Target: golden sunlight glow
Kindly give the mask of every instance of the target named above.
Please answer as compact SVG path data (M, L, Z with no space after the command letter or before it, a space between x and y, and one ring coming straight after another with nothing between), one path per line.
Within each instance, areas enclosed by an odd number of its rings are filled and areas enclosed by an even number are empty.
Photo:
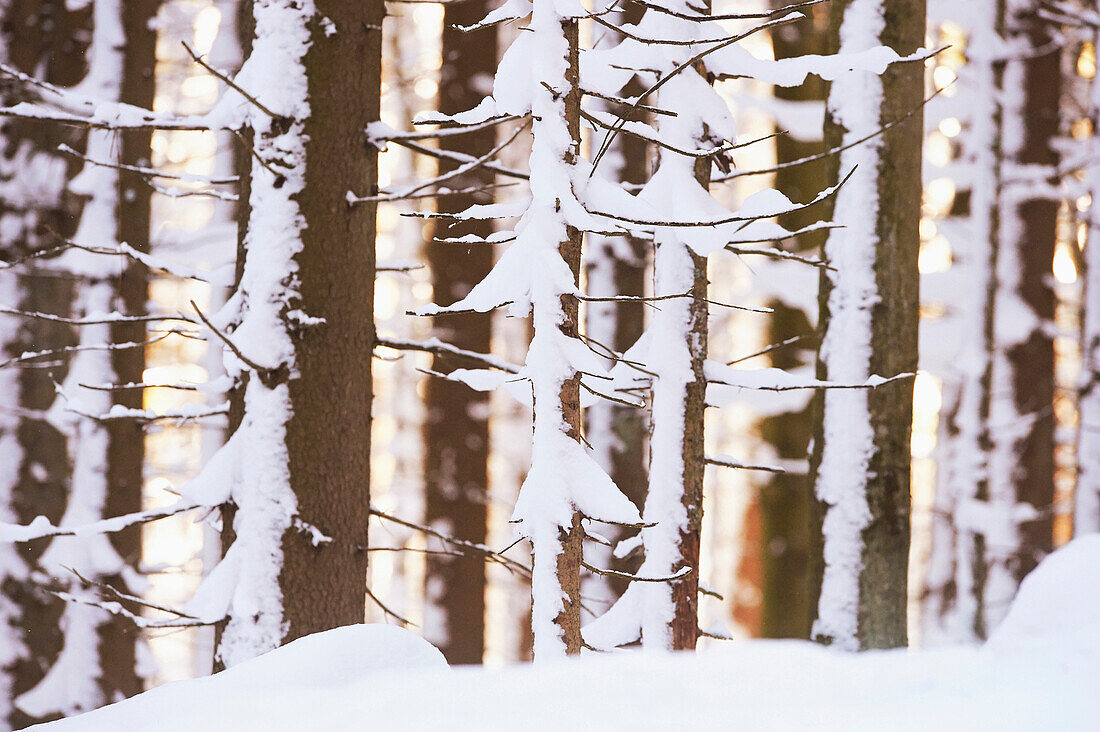
M1054 275L1058 282L1065 284L1071 284L1077 281L1077 272L1076 263L1067 242L1059 242L1055 250L1052 267Z
M951 162L953 155L951 143L948 137L938 131L934 131L928 135L925 144L925 152L928 159L931 163L937 167L943 167L947 165Z
M1091 79L1095 76L1096 70L1096 51L1093 43L1086 41L1082 46L1081 52L1077 60L1076 68L1079 75L1087 79Z
M960 134L962 127L960 121L956 118L952 117L941 120L938 127L940 132L946 137L953 138Z
M955 71L947 66L943 65L937 65L933 71L933 83L937 89L944 89L953 83L957 78Z
M204 55L210 52L213 47L221 21L221 11L214 5L210 5L199 11L195 16L193 29L194 35L194 48L198 54Z
M950 268L952 261L952 254L950 245L945 236L937 235L921 242L918 258L918 266L920 274L931 274L945 271Z
M932 180L927 185L925 191L925 204L933 209L935 216L944 217L949 213L954 202L956 188L953 180L945 177Z

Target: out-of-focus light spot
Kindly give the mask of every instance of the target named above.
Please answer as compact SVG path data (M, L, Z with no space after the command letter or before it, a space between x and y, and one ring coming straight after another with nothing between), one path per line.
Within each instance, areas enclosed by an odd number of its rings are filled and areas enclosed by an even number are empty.
M1076 199L1075 203L1077 211L1084 212L1089 209L1091 202L1091 195L1087 194Z
M1080 118L1071 122L1071 136L1075 139L1082 140L1087 139L1091 136L1092 130L1092 125L1091 120L1084 118Z
M1076 264L1072 255L1065 243L1059 243L1055 250L1052 267L1054 275L1058 282L1065 284L1071 284L1077 281L1077 271Z
M1077 71L1079 75L1087 79L1092 79L1096 73L1096 50L1094 44L1086 41L1082 46L1081 52L1077 60Z
M918 371L914 381L914 403L923 412L938 412L941 407L941 386L938 380L928 372Z
M937 228L935 223L931 218L925 217L921 217L919 224L919 234L921 239L925 240L930 239L937 234Z
M427 3L417 5L413 12L413 17L414 21L417 26L432 26L441 25L443 18L443 4Z
M219 89L218 80L212 76L206 75L189 77L183 81L180 88L183 95L190 98L207 100L208 102L212 102L216 99Z
M953 138L960 134L962 127L960 121L956 118L944 118L939 124L939 131L945 136L949 138Z
M944 89L953 83L957 77L956 73L950 68L944 65L937 65L933 72L933 80L934 84L937 89Z
M210 52L217 36L221 21L221 12L215 5L211 5L198 12L194 21L194 46L197 53L203 55Z
M937 235L921 243L918 258L918 269L921 274L931 274L945 271L950 268L952 261L951 246L945 237Z
M415 82L414 89L416 95L422 99L434 99L437 92L438 86L435 80L422 77Z
M925 192L925 203L933 208L938 216L946 216L950 211L953 204L956 191L954 181L950 178L945 177L934 179L927 184Z
M952 159L952 149L950 141L947 137L937 131L928 135L925 146L926 156L932 164L938 167L943 167L949 164Z

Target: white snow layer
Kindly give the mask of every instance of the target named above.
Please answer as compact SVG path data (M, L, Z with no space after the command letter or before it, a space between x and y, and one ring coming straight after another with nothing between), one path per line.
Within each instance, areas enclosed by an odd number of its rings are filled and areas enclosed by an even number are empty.
M1094 729L1100 710L1095 684L1100 665L1100 535L1080 538L1049 557L1026 579L1007 618L986 646L924 651L876 651L853 654L800 641L754 641L725 645L700 654L626 653L491 670L476 668L446 670L440 653L409 632L387 625L352 625L308 637L215 676L171 684L90 713L34 728L62 732L223 729L247 731L384 729L389 730L558 730L582 721L585 730L695 729L810 730Z

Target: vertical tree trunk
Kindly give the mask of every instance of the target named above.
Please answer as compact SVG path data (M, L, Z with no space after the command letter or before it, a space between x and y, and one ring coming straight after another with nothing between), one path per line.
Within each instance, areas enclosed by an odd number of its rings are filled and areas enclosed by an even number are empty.
M813 634L818 640L848 649L902 646L907 642L906 613L909 536L910 435L912 411L912 380L893 382L869 393L859 390L828 390L820 401L811 467L822 519L821 581ZM820 293L822 341L817 370L821 379L858 382L873 374L889 376L917 369L918 281L917 266L922 126L920 113L871 142L851 148L834 159L841 175L860 167L835 197L833 219L848 228L830 231L823 253L837 270L823 273ZM881 78L863 72L832 82L829 94L825 133L827 147L854 141L909 112L922 97L923 69L911 63L890 67ZM833 5L832 46L842 52L863 50L882 44L904 56L923 43L925 16L924 0L844 0Z
M1053 549L1054 455L1054 339L1049 327L1054 324L1055 302L1051 271L1056 238L1059 201L1026 190L1012 191L1008 202L1016 208L1007 215L1006 245L1014 248L1019 271L1004 277L1002 285L1015 287L1013 295L1034 314L1033 326L1022 341L1010 344L1007 354L1015 412L1024 424L998 449L1013 455L1017 461L1009 473L1015 501L1036 508L1036 516L1019 524L1019 546L1010 562L1016 585ZM1009 37L1026 41L1027 57L1009 64L1006 74L1022 88L1022 103L1016 112L1023 121L1022 140L1012 140L1017 146L1012 161L1023 166L1045 166L1053 170L1059 159L1052 145L1059 135L1059 110L1061 87L1061 44L1057 43L1047 22L1034 16L1034 6L1026 0L1010 0L1007 4Z
M381 26L384 10L381 0L349 4L338 0L316 0L316 15L308 22L311 44L302 61L308 80L309 117L304 121L304 189L296 196L305 225L301 233L302 247L295 259L299 284L295 310L325 321L319 325L300 324L295 335L295 364L298 374L289 381L290 416L286 436L288 469L300 520L319 529L333 540L317 546L293 529L283 537L284 564L280 579L287 626L283 641L338 626L362 622L365 610L366 542L369 502L369 456L372 386L375 207L371 205L348 206L345 194L377 179L377 154L365 141L365 124L378 119L381 67Z
M121 17L125 39L119 101L143 108L152 108L155 94L156 34L154 23L160 0L129 0ZM106 517L141 511L144 461L144 428L137 420L116 420L108 424L107 481L109 489L105 506ZM135 655L137 638L132 623L119 616L100 628L103 698L110 700L139 693L142 689ZM149 248L151 189L137 173L118 171L118 241L125 242L139 251L147 252ZM134 315L145 313L148 294L147 268L141 263L126 260L116 282L116 310ZM118 133L119 164L148 167L151 159L151 130L126 130ZM144 348L113 351L111 357L112 367L118 384L142 383L145 364ZM141 556L141 527L136 526L111 535L112 545L128 567L137 570ZM111 341L115 343L140 342L145 339L145 324L120 323L110 326ZM143 407L143 391L138 389L114 391L113 403L138 410ZM112 586L125 587L125 581L121 575L106 579Z
M768 638L809 638L815 611L811 594L810 562L813 543L811 538L813 490L808 475L795 471L769 475L759 494L761 527L759 551L762 567L760 636ZM767 303L775 310L769 319L768 343L778 343L797 336L805 339L770 355L772 367L792 370L805 362L799 350L814 348L813 340L805 338L814 326L802 310L778 300ZM805 459L813 433L812 409L807 408L766 418L761 425L762 435L781 460L798 461ZM771 34L776 59L825 53L828 25L828 8L814 7L812 20L781 26ZM809 201L830 184L825 160L778 171L774 187L793 201ZM774 87L776 99L797 103L825 102L826 85L819 77L811 76L800 87ZM821 141L804 141L784 134L775 139L778 164L820 153L824 149ZM779 218L780 226L794 231L817 221L818 211L806 209ZM798 235L795 249L805 252L821 249L825 232L811 232Z
M427 380L427 412L424 430L426 497L425 517L428 525L439 525L445 533L480 544L486 542L488 513L489 395L443 378ZM430 555L426 559L425 601L433 606L434 624L424 630L452 664L481 664L485 646L486 563L477 556L450 557ZM469 34L456 27L477 24L491 7L485 0L445 5L442 38L442 65L438 109L447 116L475 107L483 97L482 80L491 77L498 61L495 28ZM492 247L428 243L428 259L433 278L435 300L446 306L462 298L487 274L492 264ZM487 313L436 315L435 328L442 339L458 347L482 353L490 351L491 315ZM475 157L486 155L495 144L495 127L441 139L440 147ZM491 201L492 193L441 197L436 205L441 212L459 212L473 204ZM462 222L445 232L438 224L435 231L437 237L471 234L484 238L492 233L491 221ZM491 184L494 176L481 168L455 180L456 189ZM435 355L432 369L444 373L454 366L449 359ZM440 173L454 169L455 163L440 162Z
M9 261L55 245L47 230L72 235L80 205L65 193L65 184L79 165L58 155L55 148L63 142L79 148L82 131L5 119L0 127L6 181L0 203L4 237L0 244L0 256ZM17 708L13 700L38 684L61 650L62 638L58 621L64 604L46 593L31 576L50 541L43 540L10 547L0 559L0 620L18 631L17 638L2 627L0 670L0 729L21 728L41 720ZM0 510L11 520L24 524L41 514L57 523L63 514L70 469L65 436L47 421L31 416L18 417L14 413L4 416L0 428L4 467L0 479ZM28 0L8 3L2 10L2 44L5 63L61 86L77 85L87 69L84 62L90 14L87 9L69 11L63 2ZM70 312L73 294L72 282L32 263L0 273L4 304L27 310L64 314ZM6 370L3 393L29 414L47 411L55 397L52 379L64 379L65 365L50 369L30 367ZM62 324L5 318L1 347L5 356L74 345L73 328ZM17 101L6 90L4 104Z
M582 645L581 627L580 566L583 556L583 532L580 513L574 509L571 525L559 528L560 553L556 556L556 573L562 596L562 606L554 621L561 631L561 639L567 654L580 654ZM579 85L579 33L577 20L561 20L561 31L567 43L566 69L562 80L566 85L563 109L565 126L571 143L564 162L573 165L580 153L580 117L581 91ZM575 374L563 383L559 394L561 414L570 438L579 442L583 441L582 415L580 405L580 373ZM560 255L573 275L574 284L579 286L583 233L570 226L565 226L566 239L558 246ZM575 339L579 333L579 300L562 295L560 329L566 337ZM539 639L536 629L535 638L537 659ZM544 3L548 0L535 0Z
M347 193L376 184L376 154L366 142L364 126L378 119L382 3L296 2L292 0L255 0L255 40L249 62L257 101L276 116L254 105L250 110L256 157L252 169L250 210L245 261L234 303L242 313L228 313L239 348L240 371L248 371L241 425L223 449L234 451L238 474L232 490L234 540L220 566L238 575L217 653L229 666L304 635L363 620L365 609L374 280L374 205L349 205Z
M1075 488L1074 511L1074 536L1100 532L1100 77L1094 76L1091 83L1089 112L1092 125L1092 136L1089 141L1090 165L1086 172L1092 202L1088 214L1088 231L1082 275L1084 283L1084 296L1081 337L1082 369L1078 394L1079 419L1077 441L1078 474ZM1093 39L1095 47L1100 38L1099 29Z
M644 504L647 481L646 450L647 425L644 410L600 399L586 409L586 437L593 448L601 465L624 494L636 505ZM647 265L647 241L632 237L605 237L593 234L589 238L586 274L589 295L595 297L644 297ZM621 301L589 302L586 306L585 336L596 346L624 354L644 333L645 303ZM604 174L616 182L643 185L649 175L649 151L646 142L627 135L619 135L603 164ZM614 599L624 593L629 583L621 577L593 577L593 582L606 582L607 589L600 599ZM627 4L621 16L621 23L636 25L645 9L641 4ZM635 558L617 560L607 552L613 568L621 572L633 572L639 563ZM622 106L593 99L592 104L607 114L624 113ZM625 96L637 96L647 89L635 78L622 90ZM622 39L609 29L601 40L600 47L613 46ZM618 528L608 533L613 543L628 537L628 530ZM629 118L646 123L651 115L638 111Z
M1003 617L1023 576L1052 548L1054 347L1046 325L1054 321L1054 295L1049 282L1056 232L1057 203L1040 198L1014 171L1057 163L1050 144L1057 131L1060 76L1058 53L1045 48L1051 38L1029 14L1028 3L991 1L975 7L964 72L972 75L977 91L962 147L973 169L974 188L965 194L963 212L971 219L968 239L958 243L975 298L960 308L964 333L982 332L982 338L968 340L958 361L961 377L958 401L944 416L950 446L946 474L937 491L932 554L926 592L928 641L977 642L985 639Z

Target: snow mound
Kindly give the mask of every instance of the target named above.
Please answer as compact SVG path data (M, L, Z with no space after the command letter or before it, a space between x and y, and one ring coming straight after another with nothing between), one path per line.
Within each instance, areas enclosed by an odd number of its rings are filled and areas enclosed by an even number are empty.
M1044 559L1037 568L1024 579L1010 610L987 643L987 648L1004 651L1029 647L1058 645L1065 651L1100 655L1100 560L1100 534L1089 534L1076 539Z
M212 676L167 684L126 700L80 716L31 728L64 731L73 730L103 732L164 732L232 729L237 732L337 728L312 726L313 707L323 701L340 710L344 695L357 696L372 687L371 679L383 674L396 674L426 669L446 670L445 658L435 647L409 631L385 624L362 624L342 627L300 638L282 647ZM346 729L361 729L364 717L348 718L344 722Z
M41 728L75 731L246 732L387 730L606 730L740 729L755 730L892 730L982 730L1097 729L1100 701L1095 689L1100 664L1100 536L1086 536L1050 556L1027 578L1011 611L988 645L927 651L877 651L854 654L799 641L754 641L724 645L696 655L629 652L500 669L469 668L447 669L440 653L415 635L388 625L355 625L311 636L211 677L170 684L106 708Z

